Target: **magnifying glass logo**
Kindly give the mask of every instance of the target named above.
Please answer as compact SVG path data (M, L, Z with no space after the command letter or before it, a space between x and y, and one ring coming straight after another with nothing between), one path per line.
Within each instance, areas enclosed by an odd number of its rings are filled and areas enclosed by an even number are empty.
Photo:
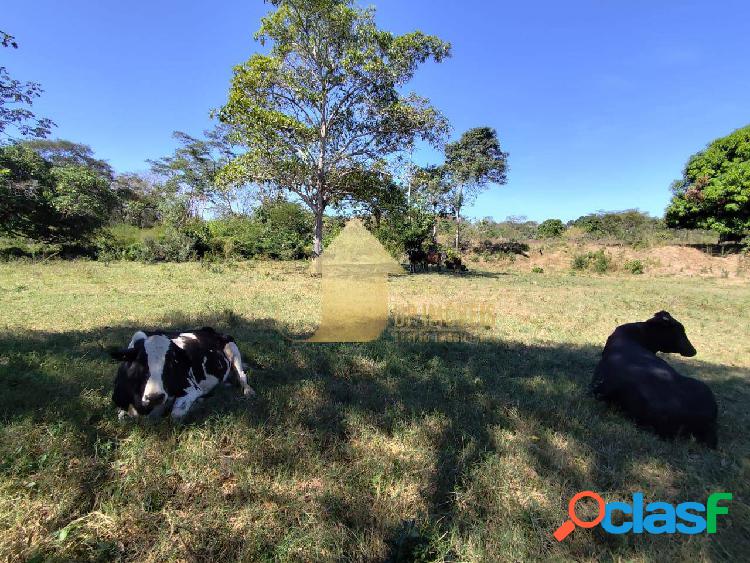
M553 534L556 540L559 542L566 538L577 526L583 528L592 528L599 524L603 519L605 515L605 505L604 501L600 495L591 491L582 491L573 496L569 502L568 509L569 520L565 521ZM590 521L584 521L579 519L576 514L575 509L577 502L584 498L590 498L596 501L599 509L598 514L594 520Z

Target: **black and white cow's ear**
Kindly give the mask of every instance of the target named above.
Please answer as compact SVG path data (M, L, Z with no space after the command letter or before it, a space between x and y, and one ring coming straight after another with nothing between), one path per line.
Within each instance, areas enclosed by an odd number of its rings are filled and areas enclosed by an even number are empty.
M126 348L124 349L120 349L110 350L109 354L111 358L117 361L133 361L137 358L138 354L138 348Z

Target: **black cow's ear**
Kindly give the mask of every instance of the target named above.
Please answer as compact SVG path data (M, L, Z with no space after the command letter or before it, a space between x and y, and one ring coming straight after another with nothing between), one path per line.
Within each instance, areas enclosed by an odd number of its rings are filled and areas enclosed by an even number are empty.
M670 323L674 321L673 317L666 311L663 310L658 312L654 314L654 319L659 321L664 322Z
M135 348L128 348L124 349L120 349L110 350L109 355L110 353L111 358L118 361L131 361L135 360L138 354L138 350Z

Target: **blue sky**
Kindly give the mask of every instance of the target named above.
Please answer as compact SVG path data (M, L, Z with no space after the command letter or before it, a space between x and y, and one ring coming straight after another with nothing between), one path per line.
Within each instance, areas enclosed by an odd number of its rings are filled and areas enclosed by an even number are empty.
M570 219L592 211L638 208L660 216L669 199L669 182L678 177L687 157L714 139L750 122L750 42L747 38L750 4L743 0L701 1L589 0L509 2L484 0L382 0L375 2L380 26L399 34L419 28L453 43L453 57L442 64L424 66L410 86L427 97L450 118L456 138L464 129L485 124L496 128L510 157L509 183L489 189L467 213L474 217L521 215L538 220L550 217ZM59 124L53 136L88 143L120 172L145 170L145 159L168 155L175 146L170 133L177 129L196 134L211 124L207 113L225 100L232 68L260 47L251 38L268 6L259 0L162 0L120 2L39 0L3 3L0 29L16 36L21 48L0 50L1 61L15 78L40 82L46 91L34 107ZM422 162L439 162L439 155L423 149L415 157Z

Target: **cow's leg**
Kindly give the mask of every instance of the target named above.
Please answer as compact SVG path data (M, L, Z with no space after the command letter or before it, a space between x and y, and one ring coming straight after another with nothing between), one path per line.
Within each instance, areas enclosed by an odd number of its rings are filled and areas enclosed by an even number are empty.
M174 399L168 396L162 403L158 405L149 413L149 417L155 419L160 418L165 415L166 411L172 406Z
M244 396L254 396L255 392L249 385L247 376L243 368L243 366L240 352L235 342L229 342L224 348L224 352L234 369L240 383Z
M202 396L202 391L196 386L191 386L185 395L175 399L171 414L172 418L176 420L181 420L188 412L196 400Z

